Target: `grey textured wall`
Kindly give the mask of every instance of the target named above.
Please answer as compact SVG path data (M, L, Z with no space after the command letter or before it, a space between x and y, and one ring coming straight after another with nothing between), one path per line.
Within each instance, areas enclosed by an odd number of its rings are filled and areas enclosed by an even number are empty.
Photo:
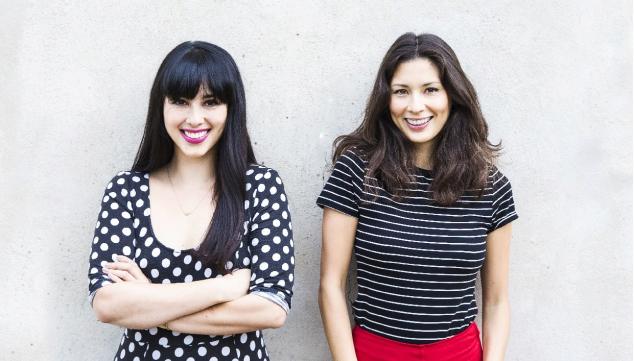
M502 139L506 147L500 166L513 183L520 219L515 226L511 264L512 330L507 360L630 360L632 356L632 3L624 0L580 1L541 0L530 2L487 1L477 5L472 1L204 1L4 1L0 21L0 145L0 235L0 274L1 294L0 360L111 360L121 331L96 322L86 300L86 273L91 236L103 187L116 171L129 168L140 140L151 82L162 57L181 40L202 39L222 45L236 58L246 84L250 127L258 158L282 174L292 205L297 257L297 280L293 311L284 329L266 332L273 360L329 360L316 303L320 245L320 210L313 205L323 181L333 138L356 127L381 58L391 42L404 31L433 32L445 38L453 47L478 90L493 140Z

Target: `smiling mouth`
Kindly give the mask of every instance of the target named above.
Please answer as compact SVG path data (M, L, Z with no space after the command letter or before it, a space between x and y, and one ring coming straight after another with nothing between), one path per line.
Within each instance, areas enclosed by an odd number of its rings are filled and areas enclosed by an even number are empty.
M181 129L180 131L182 136L187 142L197 144L195 143L200 143L204 141L208 135L210 131L210 129L193 130L185 129Z
M423 127L427 125L433 118L433 116L428 116L430 117L418 118L404 118L405 120L410 126L415 127Z

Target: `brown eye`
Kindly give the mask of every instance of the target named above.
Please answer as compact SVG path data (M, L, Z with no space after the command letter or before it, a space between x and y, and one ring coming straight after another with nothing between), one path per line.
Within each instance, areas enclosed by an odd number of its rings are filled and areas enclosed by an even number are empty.
M176 105L185 105L186 103L186 101L184 99L180 98L169 98L170 105L171 104Z
M405 95L407 94L407 90L405 89L398 89L393 91L393 94L398 95Z

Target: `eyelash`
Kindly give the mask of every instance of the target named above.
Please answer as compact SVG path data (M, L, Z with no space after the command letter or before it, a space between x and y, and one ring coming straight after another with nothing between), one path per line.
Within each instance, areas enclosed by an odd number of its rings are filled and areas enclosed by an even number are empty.
M179 106L187 105L187 101L181 98L177 99L170 98L169 100L170 104L176 105ZM221 102L216 98L210 98L204 101L204 105L209 106L216 106L221 104Z
M431 87L424 89L424 93L428 94L432 94L435 93L439 91L439 88ZM406 89L398 89L393 91L393 94L397 95L407 95L408 93Z

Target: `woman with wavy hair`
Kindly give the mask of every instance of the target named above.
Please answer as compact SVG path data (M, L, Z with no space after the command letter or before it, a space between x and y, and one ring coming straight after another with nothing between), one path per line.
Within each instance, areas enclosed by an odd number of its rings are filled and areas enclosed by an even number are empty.
M92 246L89 269L89 292L92 306L99 320L126 328L114 360L269 360L260 329L280 327L285 321L292 295L294 263L291 219L282 181L275 170L257 164L246 127L246 105L243 84L236 63L225 50L213 44L197 41L182 43L170 52L160 66L151 91L145 130L132 170L118 173L107 186L103 196Z
M336 138L333 157L334 169L316 203L323 208L323 237L319 301L326 334L334 360L378 361L383 360L487 360L503 360L509 332L508 265L511 222L517 218L509 180L493 165L501 146L489 143L487 125L481 111L475 90L463 71L453 50L436 35L405 33L394 42L383 59L367 104L362 124L353 133ZM358 294L352 306L356 326L350 327L345 292L348 269L353 253L356 258ZM475 291L477 275L481 274L483 302L482 344L475 321L477 310Z

